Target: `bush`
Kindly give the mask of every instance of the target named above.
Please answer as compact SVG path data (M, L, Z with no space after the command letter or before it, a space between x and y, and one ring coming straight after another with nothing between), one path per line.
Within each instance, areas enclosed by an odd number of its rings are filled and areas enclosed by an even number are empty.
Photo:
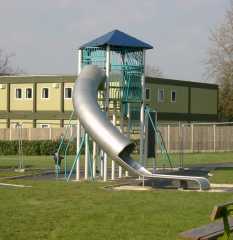
M15 155L18 151L18 141L0 141L0 155Z
M55 152L56 152L60 144L60 140L56 141L47 140L29 141L25 140L23 141L22 142L23 154L32 156L33 155L51 155ZM0 155L14 155L18 154L18 150L19 142L17 141L0 141ZM69 146L67 154L72 155L70 154L75 155L76 151L76 141L74 141ZM64 154L65 148L67 143L65 142L62 146L60 152L62 154Z

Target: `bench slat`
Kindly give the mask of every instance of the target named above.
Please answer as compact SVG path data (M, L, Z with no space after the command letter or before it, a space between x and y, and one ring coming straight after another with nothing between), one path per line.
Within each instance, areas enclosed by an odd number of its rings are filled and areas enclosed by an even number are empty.
M215 238L222 235L224 231L224 227L223 222L222 220L218 220L213 223L212 223L196 228L180 233L180 235L179 236L184 239L191 240L198 240L217 239ZM229 218L229 223L231 231L233 231L233 217Z

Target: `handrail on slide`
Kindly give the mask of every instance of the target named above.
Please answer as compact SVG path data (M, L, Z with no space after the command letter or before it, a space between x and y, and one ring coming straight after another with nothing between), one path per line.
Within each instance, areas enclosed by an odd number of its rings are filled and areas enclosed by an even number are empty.
M97 94L99 85L105 80L105 73L101 69L94 65L86 65L83 69L79 76L78 81L76 80L74 87L73 99L73 103L77 116L85 130L100 147L120 165L129 171L136 175L145 177L146 178L152 178L176 180L191 181L197 183L202 191L210 188L209 180L203 177L185 176L173 175L157 174L153 174L131 158L130 155L134 149L134 145L128 138L121 134L119 130L108 120L106 114L100 110L100 108L97 102Z

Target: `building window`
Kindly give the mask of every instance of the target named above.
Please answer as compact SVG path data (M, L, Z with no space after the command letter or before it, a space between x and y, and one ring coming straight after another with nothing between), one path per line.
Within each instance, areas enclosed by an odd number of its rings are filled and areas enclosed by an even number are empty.
M49 89L47 88L42 88L42 99L48 99L49 97Z
M165 97L165 93L164 89L158 89L158 102L164 102Z
M26 99L31 99L32 97L32 88L26 88Z
M69 88L65 88L65 91L64 95L65 99L71 99L72 97L72 88L68 87Z
M145 90L145 96L146 100L149 100L150 98L150 90L151 89L147 88Z
M22 99L22 89L21 88L17 88L16 91L16 99Z
M171 92L171 102L176 102L176 92L177 91L173 90Z
M41 124L41 128L49 128L49 124Z

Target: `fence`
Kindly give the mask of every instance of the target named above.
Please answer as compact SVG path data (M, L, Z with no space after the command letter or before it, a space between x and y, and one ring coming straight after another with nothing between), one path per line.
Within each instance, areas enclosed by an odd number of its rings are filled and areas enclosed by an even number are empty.
M73 127L65 128L21 128L21 134L22 140L55 140L60 139L62 135L68 138L71 136L74 138L76 137L76 131L77 133L76 127L72 126ZM3 128L1 129L0 130L0 140L18 140L19 136L19 129L17 128L9 128L5 129Z
M167 148L168 152L214 152L229 151L233 151L233 123L216 123L212 124L208 123L178 124L161 124L160 128L165 144ZM59 139L62 135L67 137L72 136L74 139L76 136L76 127L74 124L72 127L66 128L22 128L21 131L22 140L54 140ZM0 140L18 140L18 136L19 136L17 128L10 128L6 129L2 128L0 131Z
M161 125L160 130L164 139L168 151L171 152L181 152L179 151L188 152L214 152L229 151L233 151L233 123L195 123L191 124L175 124Z

